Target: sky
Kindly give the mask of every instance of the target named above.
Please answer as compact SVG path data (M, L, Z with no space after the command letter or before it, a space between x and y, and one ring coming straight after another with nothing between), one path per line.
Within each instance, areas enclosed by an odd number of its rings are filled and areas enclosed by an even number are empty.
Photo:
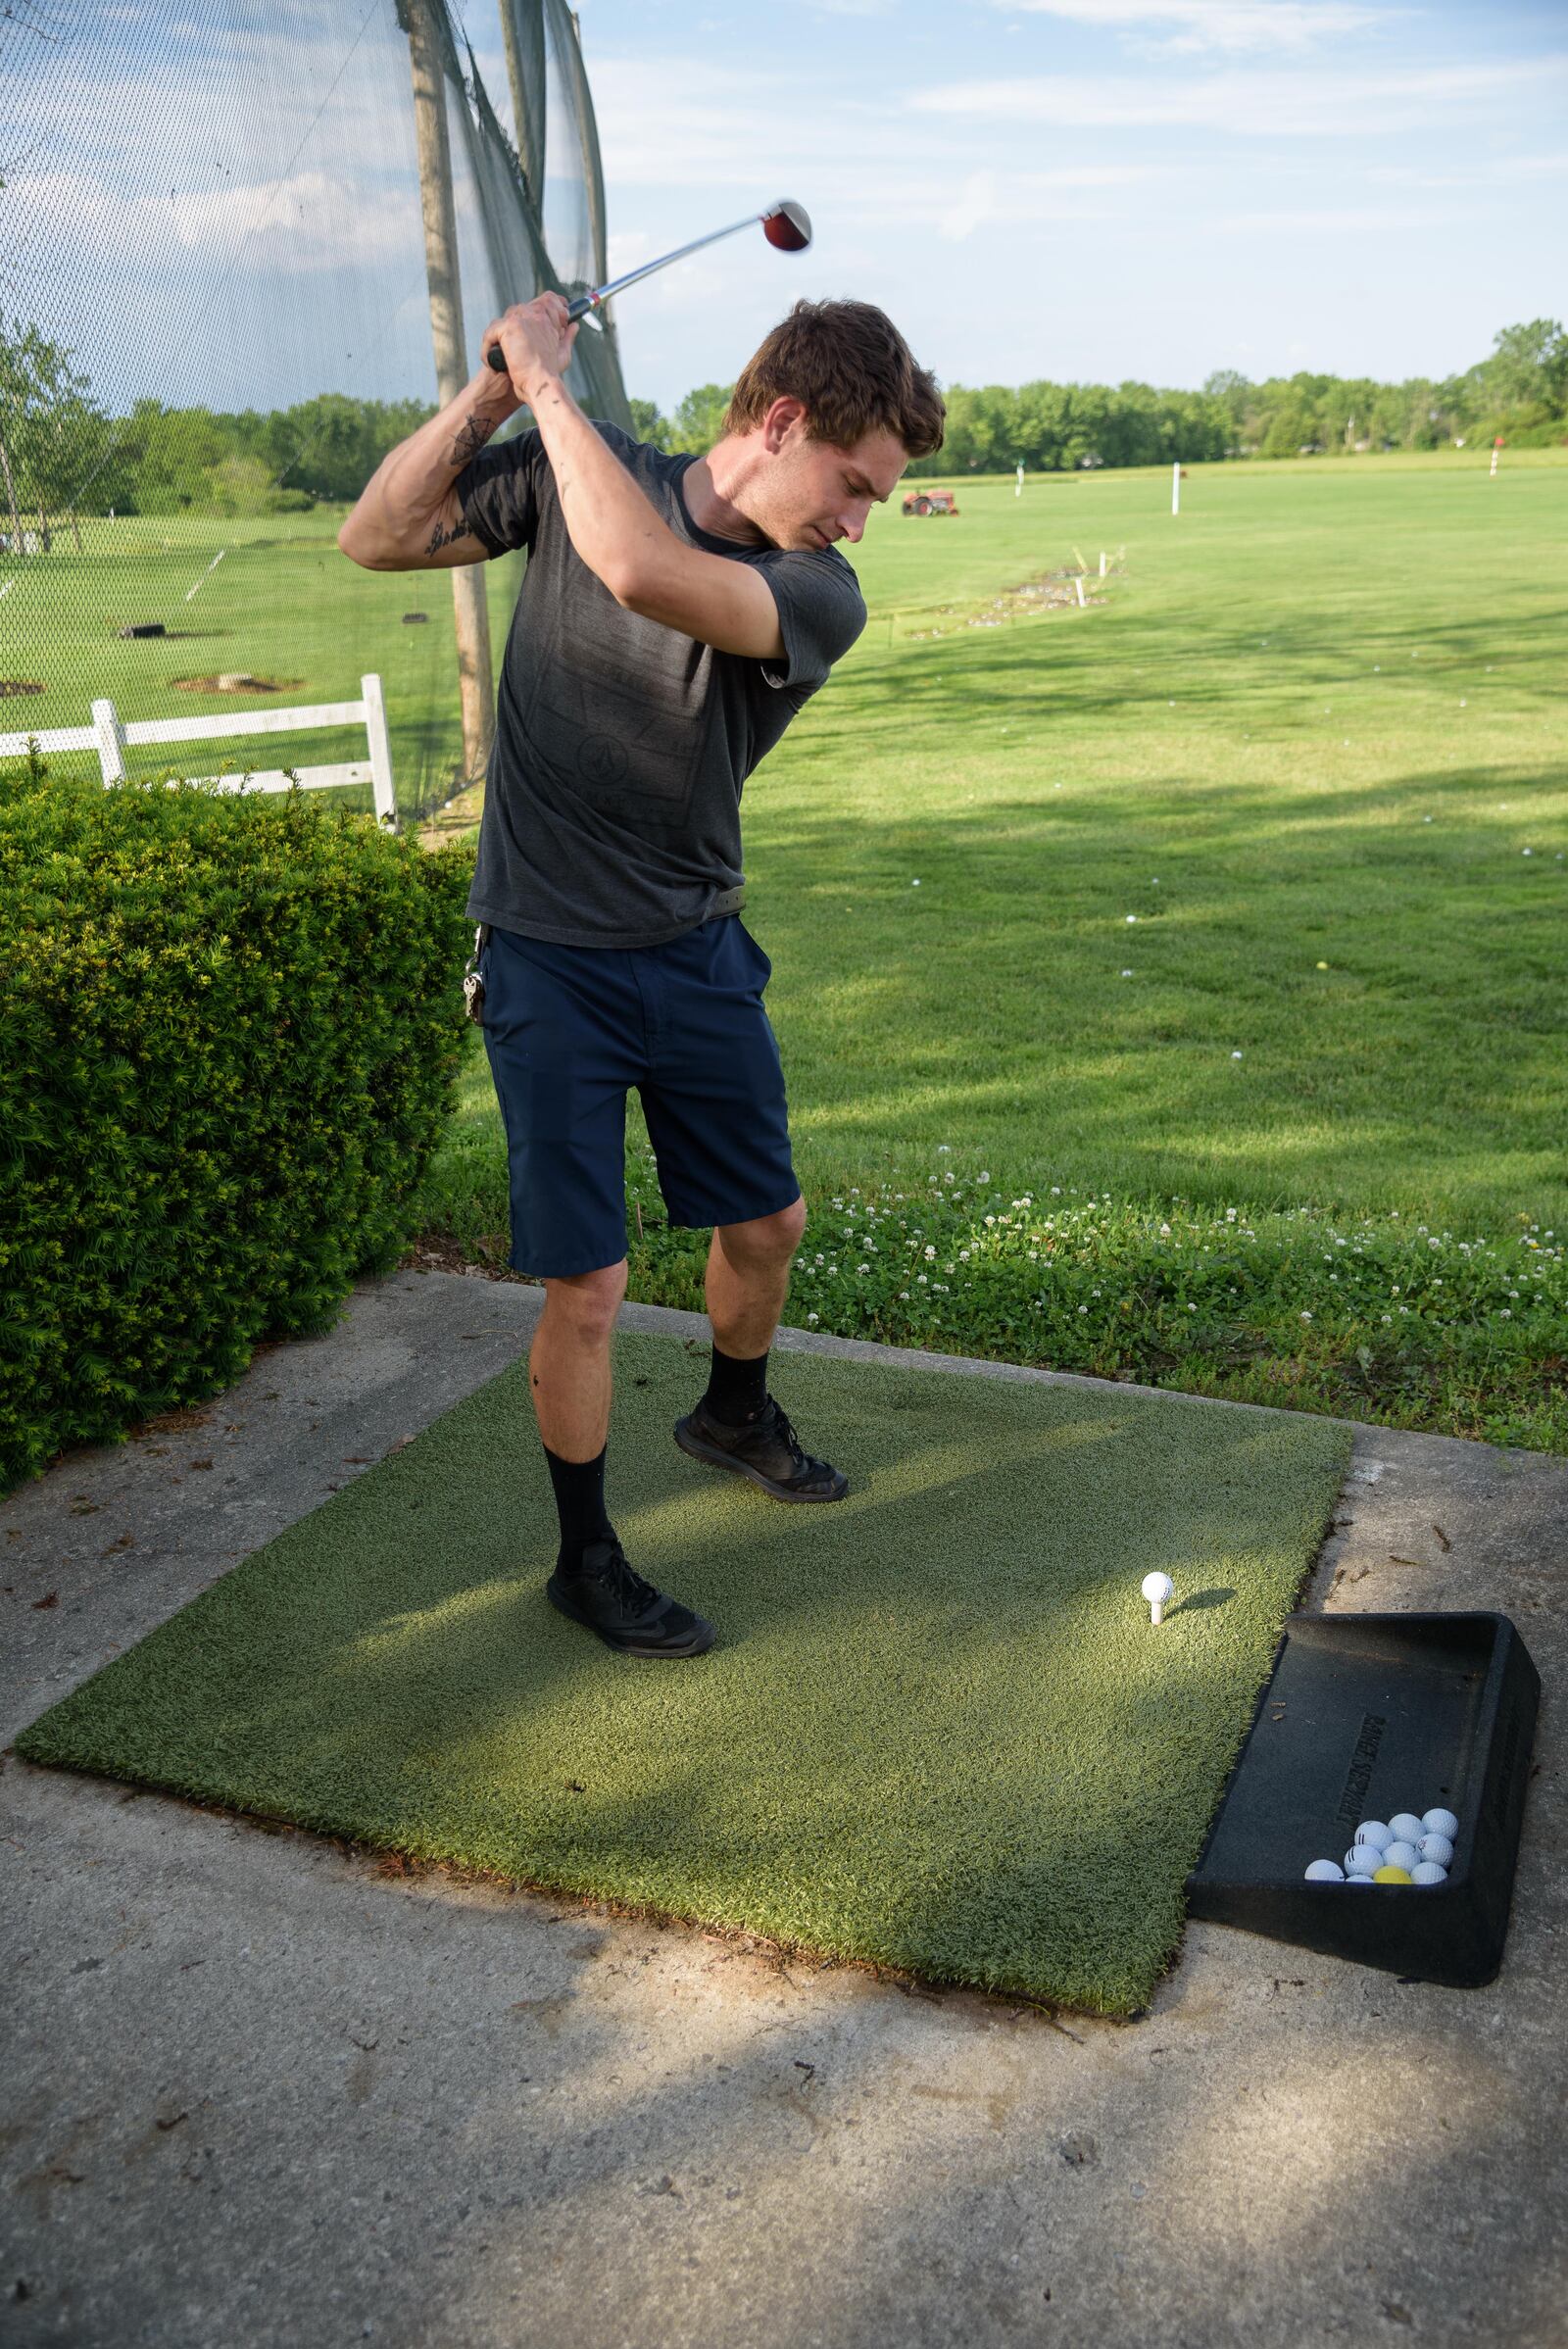
M1483 7L1378 0L796 0L788 9L723 0L580 0L582 35L606 157L612 266L631 267L779 193L808 205L817 241L798 262L738 239L627 294L617 317L628 388L667 403L694 381L723 380L794 295L852 294L881 303L944 381L1013 383L1035 377L1196 386L1219 367L1256 377L1302 368L1397 378L1457 370L1487 354L1500 325L1568 308L1568 1L1490 0Z
M1502 324L1568 312L1568 0L578 0L604 160L612 273L786 196L807 205L817 232L809 254L778 256L754 229L632 289L616 308L627 390L668 408L695 384L728 380L795 296L853 295L882 304L945 384L1064 379L1197 386L1214 369L1440 376L1484 358ZM281 406L323 389L429 397L434 389L405 43L390 0L9 0L0 23L0 308L72 345L100 398L121 413L138 393L223 408ZM454 0L499 113L511 118L495 0ZM477 258L471 188L461 187L466 341L473 350L496 293Z

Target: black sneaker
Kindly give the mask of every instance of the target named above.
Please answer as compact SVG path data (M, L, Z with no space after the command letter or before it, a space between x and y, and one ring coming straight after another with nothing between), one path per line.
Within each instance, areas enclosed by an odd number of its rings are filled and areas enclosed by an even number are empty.
M693 1458L744 1475L773 1496L792 1502L830 1502L843 1498L848 1487L848 1477L828 1463L805 1452L786 1414L769 1395L758 1416L732 1427L711 1416L703 1400L674 1427L675 1443Z
M561 1613L592 1630L611 1647L633 1656L681 1658L698 1655L711 1646L716 1636L712 1625L672 1598L663 1595L634 1572L626 1562L618 1541L601 1541L588 1545L577 1573L564 1573L559 1564L547 1587L547 1596Z

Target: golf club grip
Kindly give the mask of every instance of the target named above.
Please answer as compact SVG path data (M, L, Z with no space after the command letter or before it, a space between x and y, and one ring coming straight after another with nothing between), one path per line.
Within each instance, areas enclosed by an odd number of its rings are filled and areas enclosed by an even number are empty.
M577 297L568 305L567 312L568 322L575 323L591 312L595 305L595 296L591 294ZM507 361L498 343L491 346L487 354L487 363L492 369L499 372L507 372Z

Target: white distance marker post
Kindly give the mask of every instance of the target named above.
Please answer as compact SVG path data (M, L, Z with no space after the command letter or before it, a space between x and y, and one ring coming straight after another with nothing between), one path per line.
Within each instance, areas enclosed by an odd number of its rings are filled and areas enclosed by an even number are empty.
M1180 507L1180 491L1181 469L1179 460L1173 465L1172 498L1171 512L1173 515L1179 514Z
M1015 498L1021 496L1024 478L1024 465L1020 460L1016 465Z
M1489 477L1496 477L1498 470L1499 455L1503 442L1499 435L1494 441L1492 453Z
M1174 1594L1174 1585L1169 1575L1155 1570L1145 1577L1141 1586L1142 1596L1150 1604L1152 1625L1157 1627L1162 1623L1164 1608Z

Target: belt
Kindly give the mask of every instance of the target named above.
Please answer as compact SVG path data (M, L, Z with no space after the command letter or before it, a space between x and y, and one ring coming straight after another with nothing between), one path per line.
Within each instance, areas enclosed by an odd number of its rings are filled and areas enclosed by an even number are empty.
M719 893L710 905L704 919L709 921L738 913L744 906L746 894L744 884Z

